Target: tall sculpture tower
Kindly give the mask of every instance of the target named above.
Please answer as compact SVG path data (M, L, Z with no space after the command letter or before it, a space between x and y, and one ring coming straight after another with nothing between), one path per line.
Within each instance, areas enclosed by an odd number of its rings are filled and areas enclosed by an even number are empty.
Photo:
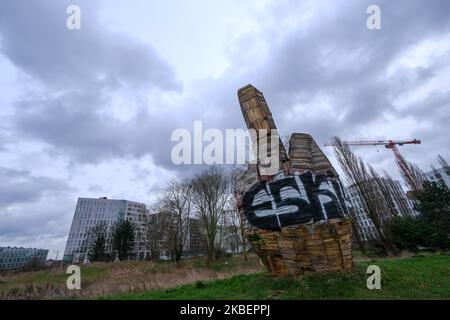
M328 271L352 268L351 235L351 223L347 216L348 211L343 189L336 172L327 158L309 134L295 133L291 135L288 157L277 133L274 120L262 93L250 84L238 90L238 96L244 119L249 130L256 131L256 135L252 135L252 142L258 145L258 150L268 151L271 159L278 163L276 170L269 175L261 175L264 164L257 153L257 163L249 166L248 170L237 178L236 195L240 212L246 227L246 235L269 272L276 274L297 274L306 271ZM261 139L268 130L272 130L269 139ZM279 143L271 144L276 138Z

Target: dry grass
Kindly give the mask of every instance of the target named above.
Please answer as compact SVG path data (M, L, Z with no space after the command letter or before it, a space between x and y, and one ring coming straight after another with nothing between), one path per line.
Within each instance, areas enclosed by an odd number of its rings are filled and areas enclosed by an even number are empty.
M68 290L65 285L68 275L63 268L59 267L41 271L6 275L0 276L0 299L55 299L78 298L87 299L105 295L142 292L157 289L171 288L198 281L224 279L240 274L248 274L264 271L256 255L249 255L248 260L244 260L242 256L236 256L216 263L212 265L207 264L204 258L186 259L177 264L169 262L130 262L108 263L97 263L86 265L81 265L81 290Z

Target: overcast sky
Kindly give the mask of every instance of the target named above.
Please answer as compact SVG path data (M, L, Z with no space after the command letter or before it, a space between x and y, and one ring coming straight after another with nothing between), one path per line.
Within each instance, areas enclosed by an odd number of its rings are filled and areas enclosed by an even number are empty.
M40 247L63 252L78 197L108 197L152 203L166 181L193 173L192 166L175 166L170 159L171 143L170 136L175 127L191 129L195 120L202 120L205 128L245 128L236 93L238 88L251 83L264 93L281 133L309 132L321 146L336 135L346 139L421 139L423 144L400 147L406 158L428 171L438 153L449 160L450 90L450 1L400 1L356 0L304 1L254 0L130 1L0 0L0 246ZM400 177L392 153L384 148L366 147L353 150L378 170L385 170L394 177ZM81 30L68 30L66 9L72 3L81 7ZM366 7L376 3L381 9L381 30L368 30ZM325 150L330 159L335 163L332 150Z

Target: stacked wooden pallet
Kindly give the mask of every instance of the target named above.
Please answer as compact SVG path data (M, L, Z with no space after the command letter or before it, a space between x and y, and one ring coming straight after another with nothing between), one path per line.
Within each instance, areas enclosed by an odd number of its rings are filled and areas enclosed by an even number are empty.
M309 271L333 271L347 269L351 269L353 265L351 246L351 224L349 219L334 219L310 224L298 225L286 227L277 232L255 228L248 228L247 236L251 241L256 252L269 271L275 275L293 274L297 274Z
M238 91L238 95L242 110L244 118L248 128L251 128L256 130L263 129L277 129L271 113L269 108L262 93L254 87L249 84Z
M287 157L286 152L279 136L272 137L271 130L276 130L277 128L273 119L272 114L262 93L254 87L250 85L248 85L238 90L238 96L240 103L242 113L248 129L252 129L256 131L257 137L252 142L258 146L261 150L261 154L274 155L278 155L279 159L279 167L281 170L283 163L287 161ZM279 143L279 150L270 150L270 138L278 139ZM267 139L265 144L259 142L264 131L266 133Z
M306 134L293 133L291 136L289 143L289 150L290 168L298 170L302 169L303 170L312 170L314 166L313 165L311 150L311 137Z
M275 275L296 274L308 271L332 271L352 268L351 235L351 221L346 218L341 218L284 226L277 230L264 229L253 225L246 219L245 204L242 203L244 194L260 183L271 181L274 177L267 179L261 175L261 164L249 166L249 170L237 180L236 194L242 220L244 224L247 237L268 270ZM290 141L289 160L283 147L280 143L280 164L277 176L284 176L289 173L294 174L308 171L315 175L323 174L330 180L339 179L331 164L310 135L306 134L294 133L291 137ZM261 129L276 129L271 113L262 93L253 86L249 85L237 91L243 115L248 128L256 130ZM304 183L304 188L317 188ZM309 189L310 194L318 191ZM346 206L343 202L338 206ZM286 172L286 163L289 172ZM252 141L256 144L260 141ZM268 145L262 148L270 148ZM282 213L278 210L277 215Z
M290 139L289 156L290 170L291 172L312 171L317 174L327 174L327 171L331 171L335 175L337 175L328 159L310 135L302 133L293 133Z

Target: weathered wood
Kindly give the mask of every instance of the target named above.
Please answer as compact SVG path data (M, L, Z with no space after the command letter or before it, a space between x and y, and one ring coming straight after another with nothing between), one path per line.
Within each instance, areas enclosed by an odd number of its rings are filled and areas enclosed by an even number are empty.
M290 172L300 172L309 170L314 172L317 174L329 174L329 170L333 175L338 176L328 159L309 134L299 133L293 133L290 138L289 159L289 164Z
M253 141L251 141L268 154L272 152L269 141L265 144L261 143L259 130L267 130L267 134L270 135L271 130L277 130L274 120L262 92L261 92L251 85L248 85L238 90L238 95L242 113L248 129L256 130L257 135L256 140L252 137ZM279 143L279 150L272 150L279 155L279 169L283 169L283 163L287 161L287 157L286 152L280 138L278 136ZM259 163L259 153L255 155Z
M342 198L338 176L330 162L310 135L301 133L293 133L290 140L289 159L283 147L280 143L279 157L280 161L279 173L266 179L258 174L258 165L250 165L247 171L237 180L236 189L236 196L242 220L245 224L246 235L265 267L274 275L295 274L311 271L332 271L352 268L353 264L351 245L351 221L342 214L345 213L345 204ZM257 204L247 203L254 200L254 195L248 196L254 189L264 193L269 181L295 181L297 185L292 186L288 183L285 188L291 188L290 194L296 197L291 206L297 207L297 214L302 215L301 210L318 210L317 202L323 197L332 199L330 203L321 204L320 210L325 211L329 210L335 216L331 219L326 213L322 216L316 214L311 221L303 223L292 223L288 222L282 225L279 217L289 214L292 220L292 215L289 210L281 211L274 204L274 195L271 195L272 208L273 214L267 206L260 207L260 199ZM262 93L252 86L248 85L237 92L245 121L249 129L277 129L274 120ZM299 176L304 173L309 173L313 180L307 184ZM278 201L284 204L282 198L277 194L283 191L282 186L275 186ZM272 221L275 215L278 219L278 225L265 223L266 216ZM318 190L323 182L326 189ZM313 199L300 199L307 195ZM262 147L270 150L270 145ZM257 138L253 143L259 143ZM248 219L254 219L252 224Z

